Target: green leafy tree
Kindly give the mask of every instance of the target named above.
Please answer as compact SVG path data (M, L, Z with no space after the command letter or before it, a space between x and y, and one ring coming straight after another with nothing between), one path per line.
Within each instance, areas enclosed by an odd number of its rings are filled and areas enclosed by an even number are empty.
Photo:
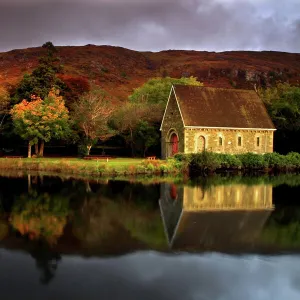
M110 123L110 125L114 130L118 134L122 137L127 145L131 148L131 152L132 156L136 155L137 146L143 144L143 140L139 141L140 134L137 134L139 127L142 123L140 122L146 122L142 128L144 132L146 124L148 129L155 124L160 121L161 106L158 104L148 104L143 100L139 102L129 102L119 108L114 114ZM151 127L149 135L152 135L153 132ZM146 147L147 149L152 145L147 145Z
M42 46L45 50L45 55L40 58L38 66L33 70L32 74L25 74L23 78L16 88L15 92L13 96L13 102L18 103L24 99L30 99L31 95L40 96L38 97L44 98L48 95L50 91L53 87L62 91L66 88L66 87L63 81L56 76L62 70L62 66L59 64L59 60L56 56L57 50L51 42L47 42Z
M202 86L202 83L198 82L195 77L183 77L178 79L174 78L166 77L164 78L157 78L151 79L142 86L134 90L133 94L129 98L130 102L121 107L116 114L114 120L114 124L118 133L123 137L125 141L131 148L132 156L135 156L140 151L144 156L148 149L152 146L159 144L159 128L163 115L164 110L173 84L190 85Z
M157 128L148 122L143 120L141 120L137 125L135 129L135 138L137 147L138 148L136 149L141 151L143 156L145 157L148 149L153 146L159 144L159 138L160 136L157 130Z
M298 142L298 137L300 129L300 88L298 87L292 86L286 83L279 83L276 87L272 87L264 90L263 89L259 90L259 93L264 102L273 121L277 130L275 137L275 148L282 152L295 151L300 151L300 146Z
M113 112L113 107L107 94L102 90L98 88L91 89L91 91L80 96L78 100L74 102L73 107L72 114L72 118L79 128L79 131L84 135L83 141L83 145L86 152L83 154L89 155L92 147L94 145L98 142L99 139L103 141L112 136L113 132L108 125L108 123Z
M275 87L269 88L265 90L260 90L260 94L265 102L272 119L278 129L284 129L294 131L299 131L300 127L300 88L292 86L286 83L280 83Z
M136 102L145 101L149 103L161 104L164 107L168 99L172 84L191 85L202 86L203 84L197 81L197 78L193 77L183 77L178 79L174 78L167 77L163 78L155 78L148 81L142 86L134 90L133 94L129 98L132 102Z
M69 117L69 113L62 98L57 91L54 89L50 91L48 96L43 101L40 97L32 96L30 102L24 100L20 103L15 105L11 111L15 132L21 136L24 139L28 141L28 157L31 157L31 145L38 145L41 140L40 149L36 148L36 153L43 157L44 147L44 143L48 142L52 139L59 139L66 138L70 134Z

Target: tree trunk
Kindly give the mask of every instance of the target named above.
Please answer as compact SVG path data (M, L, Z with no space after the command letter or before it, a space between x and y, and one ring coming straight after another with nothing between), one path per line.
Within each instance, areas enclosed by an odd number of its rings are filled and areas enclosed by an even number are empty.
M133 132L131 128L130 129L130 139L131 151L132 157L134 157L134 153L133 138Z
M44 149L44 141L42 140L40 145L39 154L40 157L43 157Z
M143 153L143 157L146 157L147 147L145 147Z
M90 151L92 147L92 145L87 145L87 155L90 155Z
M34 146L35 146L35 154L38 155L39 155L39 146L37 142Z
M30 141L28 143L28 158L31 158L31 149L32 147Z

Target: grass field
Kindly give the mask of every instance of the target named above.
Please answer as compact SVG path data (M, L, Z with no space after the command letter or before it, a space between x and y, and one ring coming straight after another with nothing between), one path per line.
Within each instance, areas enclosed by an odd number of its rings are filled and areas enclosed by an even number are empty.
M104 176L102 175L124 175L147 174L155 174L157 175L166 173L178 173L178 171L170 161L156 160L151 161L138 158L116 158L112 159L86 160L78 158L4 158L0 158L0 170L13 170L34 171L51 172L71 174Z

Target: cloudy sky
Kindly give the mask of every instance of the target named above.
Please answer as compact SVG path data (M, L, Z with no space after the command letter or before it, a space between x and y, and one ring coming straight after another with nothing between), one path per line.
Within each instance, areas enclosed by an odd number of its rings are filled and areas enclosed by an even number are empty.
M125 256L105 258L84 258L77 256L63 256L59 262L53 278L46 286L41 285L39 280L44 273L41 267L45 267L46 263L36 263L33 258L28 254L0 249L0 261L1 265L0 278L1 295L3 299L90 299L155 300L275 300L300 300L300 291L299 256L226 256L219 254L193 255L184 254L178 255L164 255L153 252L139 252ZM40 259L46 258L46 256L39 256Z
M274 50L292 52L300 52L300 0L134 0L0 0L0 51L6 51L11 49L38 46L49 40L56 45L69 45L102 44L116 45L132 49L156 51L166 49L188 49L213 51L236 50Z

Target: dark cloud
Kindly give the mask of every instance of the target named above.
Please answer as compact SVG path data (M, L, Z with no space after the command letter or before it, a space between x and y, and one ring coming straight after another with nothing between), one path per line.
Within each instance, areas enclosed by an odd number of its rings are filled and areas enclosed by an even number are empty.
M300 300L299 275L299 256L226 256L219 254L195 255L164 255L153 252L141 252L121 257L104 259L96 258L85 259L77 256L63 256L54 274L54 278L47 287L41 285L38 278L43 274L41 267L47 264L34 264L33 258L24 253L12 252L0 248L1 269L0 276L0 286L3 299L113 299L132 300L139 299L148 300L192 300L196 299L205 300L219 299L228 300Z
M183 0L73 0L63 0L59 1L43 0L1 0L0 7L0 51L33 46L38 46L49 40L59 45L110 44L140 50L185 49L210 50L220 51L225 50L274 50L294 52L299 52L300 46L300 1L291 0L284 4L276 0Z

